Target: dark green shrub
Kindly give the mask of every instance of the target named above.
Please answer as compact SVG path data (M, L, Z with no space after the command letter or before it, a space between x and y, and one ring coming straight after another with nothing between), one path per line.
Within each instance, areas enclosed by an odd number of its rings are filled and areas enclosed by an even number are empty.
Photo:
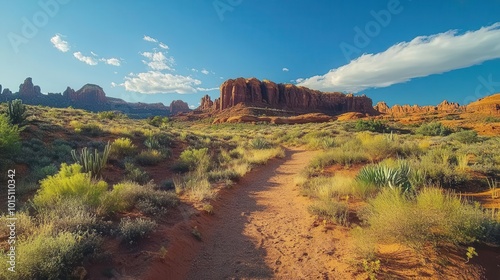
M97 115L99 119L107 119L111 120L116 119L121 119L126 118L128 117L124 114L120 112L116 111L102 111L104 112L99 112Z
M147 219L139 218L133 220L128 217L121 219L119 226L119 232L121 237L127 242L131 244L146 236L151 232L152 232L157 225L156 222Z
M19 151L21 146L20 143L20 132L18 126L10 124L9 121L5 115L0 115L0 154L4 157L10 156L15 154Z
M126 179L141 184L146 184L149 180L150 177L148 173L144 171L137 167L132 163L127 162L126 164L125 162L125 169Z
M250 142L250 147L254 149L269 149L273 147L272 143L271 143L265 139L260 137L253 139Z
M147 119L147 123L151 125L156 127L160 127L169 123L169 121L168 117L154 116L155 117L150 117Z
M166 157L161 151L157 150L144 150L139 154L135 157L135 161L139 164L145 166L149 166L156 165L166 158Z
M360 120L356 121L355 126L355 130L358 131L367 131L378 132L380 133L388 131L389 129L382 121L378 120L373 120L369 119L371 120Z
M445 126L442 123L438 122L433 122L429 123L425 123L418 127L415 132L416 134L420 134L426 136L446 136L452 133L453 131L452 129Z
M460 142L465 144L469 144L477 142L479 140L477 132L472 130L462 130L464 131L456 132L448 136L452 139Z

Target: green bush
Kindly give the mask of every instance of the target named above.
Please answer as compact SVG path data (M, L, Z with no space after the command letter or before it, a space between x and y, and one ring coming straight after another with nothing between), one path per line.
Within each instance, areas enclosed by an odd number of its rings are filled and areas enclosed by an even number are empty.
M426 136L446 136L452 133L453 131L452 129L445 126L442 123L438 122L432 122L430 123L425 123L416 129L416 134L418 134Z
M119 226L119 231L120 235L126 242L131 243L137 242L139 239L143 238L153 231L157 225L156 222L147 219L139 218L133 220L128 217L121 219Z
M453 140L455 140L465 144L469 144L477 142L479 140L477 132L472 130L463 130L465 131L456 132L450 135L449 137Z
M16 272L13 273L7 270L7 256L3 253L0 268L0 279L7 279L19 280L30 279L71 279L76 266L80 265L86 256L96 253L101 243L100 239L93 235L87 234L78 234L67 232L61 232L56 234L52 234L46 230L25 239L20 239L16 247Z
M9 121L5 115L0 115L0 154L5 157L14 155L19 151L21 146L20 143L20 133L19 128L15 125L10 125Z
M77 129L75 129L75 131L87 136L96 137L102 135L104 131L102 129L98 124L92 123L87 124L82 125Z
M380 133L388 131L389 129L386 124L379 120L375 120L369 119L371 120L360 120L356 121L355 126L355 130L358 131L365 131L378 132Z
M33 200L34 204L39 207L45 207L52 204L55 204L62 200L70 198L80 198L86 205L93 206L98 206L102 195L107 191L107 183L103 181L94 181L88 173L82 173L82 166L77 164L69 165L63 163L58 173L52 176L50 176L40 182L40 189L35 196Z
M273 147L272 143L271 143L265 139L260 137L256 138L255 138L250 141L250 147L254 149L269 149Z
M369 160L368 159L366 153L362 151L345 149L344 147L340 148L336 148L332 149L320 154L312 159L309 166L316 169L322 169L331 165L335 164L335 163L347 166L358 163L363 163Z
M208 148L203 148L201 149L192 149L184 150L180 155L178 163L182 166L185 166L191 171L198 169L201 171L207 171L210 162L210 158L208 154Z
M111 146L110 155L116 157L130 156L135 154L137 146L135 146L129 138L125 138L123 137L115 140L113 142Z
M103 112L98 112L97 117L102 120L103 119L107 119L111 120L116 119L122 119L127 117L126 115L120 112L116 111L101 111Z
M150 117L147 119L147 123L153 126L157 127L161 127L169 123L169 121L168 117L153 116L155 117Z
M141 184L145 184L149 181L150 177L148 173L144 171L137 167L132 163L127 162L126 164L125 162L125 171L126 179Z
M166 158L166 157L161 151L157 150L144 150L135 157L135 161L139 164L145 166L149 166L156 165L160 162Z
M330 220L339 224L347 226L348 224L348 206L346 202L341 202L334 200L321 200L310 205L308 209L311 214L319 216Z
M26 121L26 109L25 105L22 104L22 100L18 99L11 101L8 102L8 115L10 123L14 125L23 125Z
M72 153L73 160L77 163L82 166L84 171L89 173L95 178L99 178L103 169L104 169L107 163L107 159L108 159L111 148L109 141L103 151L102 155L95 149L93 154L87 147L82 149L81 153L77 156L76 150L72 150L71 155Z
M487 234L492 234L485 231L484 223L489 223L491 219L479 208L478 204L472 205L454 195L437 188L424 188L414 196L405 194L398 189L385 188L373 199L369 201L369 206L360 212L360 216L366 223L367 227L363 234L374 236L379 243L391 244L396 243L403 244L416 249L423 249L426 245L441 246L465 244L488 239Z

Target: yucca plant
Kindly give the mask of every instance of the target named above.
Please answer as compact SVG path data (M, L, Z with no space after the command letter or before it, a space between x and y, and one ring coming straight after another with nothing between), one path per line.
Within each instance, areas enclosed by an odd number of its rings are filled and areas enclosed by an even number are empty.
M95 148L94 153L87 147L83 148L79 154L77 154L76 150L72 150L71 153L74 161L79 164L83 167L84 171L90 173L93 178L99 178L103 169L106 165L109 155L111 147L111 144L108 142L104 149L102 156Z
M26 120L26 108L24 104L22 104L22 100L18 99L11 101L8 102L8 114L9 120L11 124L16 125L14 124L20 125L24 124Z
M358 182L363 184L372 185L379 188L386 187L393 189L397 188L401 188L405 193L411 189L410 179L411 169L406 162L400 162L396 168L393 168L383 164L372 165L366 166L360 170L356 178Z

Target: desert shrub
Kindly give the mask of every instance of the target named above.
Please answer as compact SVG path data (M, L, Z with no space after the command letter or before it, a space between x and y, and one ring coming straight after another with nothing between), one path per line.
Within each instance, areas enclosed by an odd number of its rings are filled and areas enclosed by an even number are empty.
M38 211L37 219L43 224L52 224L57 231L80 232L85 232L90 230L97 226L97 219L91 208L83 202L79 197L70 197L55 203L46 205L37 209Z
M133 156L136 152L136 148L138 147L134 145L130 139L131 138L126 138L122 137L115 140L113 142L111 146L110 155L114 157Z
M389 129L386 124L379 120L375 120L369 119L371 120L357 120L355 124L355 130L358 131L364 131L379 132L379 133L388 131Z
M20 134L19 128L15 125L10 125L9 121L5 115L0 115L0 154L5 157L14 155L19 151L21 146L20 143Z
M96 148L93 154L87 147L83 148L79 154L76 153L76 150L72 150L71 153L73 160L81 166L82 166L84 171L90 173L93 178L99 178L103 169L105 168L109 155L112 146L108 143L103 150L102 156Z
M318 169L322 169L326 167L337 163L342 165L349 166L353 164L366 162L368 160L367 156L363 151L346 149L343 147L339 148L335 148L320 154L312 159L309 165L312 168Z
M209 166L210 160L208 153L208 148L204 148L200 149L189 149L185 150L181 153L178 161L176 166L178 169L185 168L190 171L197 169L201 171L207 171Z
M269 149L273 147L272 143L261 137L259 137L252 139L250 142L250 147L253 149Z
M58 173L52 176L50 176L40 182L40 189L34 197L33 202L37 207L45 207L57 203L62 200L70 198L80 198L86 205L97 206L100 201L100 197L107 191L107 183L103 181L94 181L88 173L82 173L82 166L77 164L69 165L63 163Z
M94 235L88 234L79 234L67 232L62 232L55 234L51 234L50 231L44 230L25 239L20 239L16 247L16 272L13 273L7 270L7 256L3 254L1 263L0 278L5 279L70 279L75 268L78 265L83 261L84 257L97 252L101 242L99 238Z
M166 158L166 156L158 150L144 150L135 157L135 161L139 164L145 166L149 166L156 165L160 162Z
M245 155L245 159L247 163L252 164L263 164L267 163L268 160L274 158L282 158L286 155L285 154L284 150L280 147L275 147L277 148L265 149L248 150L246 154Z
M314 203L308 207L309 212L314 215L317 215L321 217L343 225L348 225L348 206L346 202L344 202L333 200L327 200L323 199Z
M155 117L150 117L147 119L147 123L153 126L157 127L161 127L168 124L169 122L169 121L168 117L154 116Z
M234 170L229 168L227 169L220 168L218 169L212 170L207 173L208 180L211 182L215 182L229 180L236 181L241 177L239 173L238 172Z
M36 182L49 176L51 176L57 173L58 169L55 165L51 164L40 168L36 168L33 173L33 180L36 181Z
M132 209L135 206L142 207L146 205L150 206L146 214L159 213L165 213L167 209L176 206L179 200L175 194L171 192L167 192L159 190L155 190L152 185L148 184L143 186L133 182L127 181L114 185L112 190L103 197L100 211L104 213L120 212Z
M485 118L484 122L487 123L496 123L500 122L500 118L491 116L489 116Z
M442 123L438 122L432 122L428 123L424 123L419 127L416 129L415 133L420 134L426 136L446 136L452 133L453 131L452 129L445 126Z
M125 173L126 179L141 184L145 184L149 181L150 177L148 173L133 164L134 163L127 162L125 164Z
M462 130L464 131L456 132L454 133L449 136L450 139L458 141L465 144L469 144L477 142L479 140L478 137L477 132L476 132L472 130Z
M102 129L98 124L92 123L88 123L90 124L84 124L79 127L79 129L76 129L75 127L75 131L84 135L95 137L102 135L104 131Z
M157 225L156 222L147 219L139 218L133 220L128 217L121 219L119 226L119 231L120 235L126 242L130 243L134 243L143 238L153 231Z
M101 111L103 112L98 112L97 115L98 119L102 119L100 120L107 119L111 120L116 119L122 119L127 117L126 115L120 112L116 111Z
M369 200L369 206L360 212L360 216L367 224L364 234L372 235L380 243L400 243L415 249L421 249L428 245L438 246L454 244L467 244L485 239L484 223L489 219L478 206L467 203L454 195L437 188L424 188L416 196L404 194L398 189L385 188L373 199Z
M24 104L22 104L22 100L18 99L12 101L8 101L8 112L7 110L9 120L11 124L16 125L23 125L26 121L27 114L26 113L26 108Z
M308 178L308 176L303 176L306 177L302 180L298 178L296 183L301 187L301 194L321 199L330 199L335 197L338 198L342 196L349 195L353 193L354 180L348 177L340 176L320 176L316 177Z
M367 133L360 133L356 136L361 142L363 150L367 156L370 161L376 161L393 156L397 153L397 147L395 142L388 137L381 135L371 135Z
M182 193L186 193L191 197L199 201L209 200L215 198L215 193L207 177L203 175L192 173L182 177L174 177L174 181L175 189L178 194Z

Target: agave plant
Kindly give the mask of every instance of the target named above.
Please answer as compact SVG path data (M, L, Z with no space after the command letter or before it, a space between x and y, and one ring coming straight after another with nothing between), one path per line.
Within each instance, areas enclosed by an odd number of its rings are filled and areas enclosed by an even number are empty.
M103 169L106 165L109 155L111 147L111 144L108 142L104 149L102 156L97 150L94 150L94 154L88 147L83 148L79 154L77 154L76 150L72 150L71 153L74 161L82 166L85 172L90 173L93 178L99 178Z
M411 189L410 179L411 169L407 162L400 162L397 167L393 168L383 164L371 165L365 166L359 173L356 178L358 182L369 185L373 185L380 188L384 187L388 187L393 189L398 188L402 189L404 193Z
M25 106L20 99L15 99L17 100L9 101L8 104L8 116L11 123L11 124L15 124L22 125L26 120L26 108Z

